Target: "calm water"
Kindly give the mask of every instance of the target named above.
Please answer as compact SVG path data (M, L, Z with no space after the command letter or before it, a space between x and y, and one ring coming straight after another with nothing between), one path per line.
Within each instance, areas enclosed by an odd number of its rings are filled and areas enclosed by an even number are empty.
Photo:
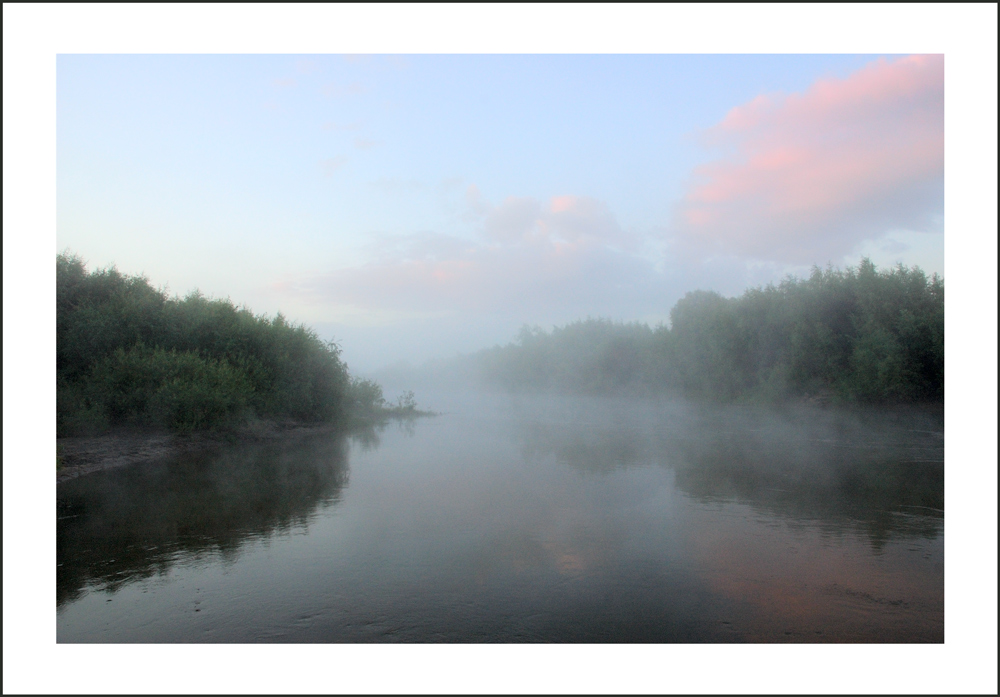
M206 454L81 477L58 486L57 636L60 642L943 642L944 636L943 416L925 412L852 414L802 409L781 413L751 409L714 410L675 403L439 394L420 401L447 413L345 438L327 436L263 445L239 445Z

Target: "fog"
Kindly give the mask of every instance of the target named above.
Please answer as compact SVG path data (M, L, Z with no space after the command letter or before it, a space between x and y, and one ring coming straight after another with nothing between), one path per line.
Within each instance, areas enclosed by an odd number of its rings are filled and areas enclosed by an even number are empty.
M698 405L679 399L561 396L427 387L422 404L438 413L337 439L309 437L280 447L239 445L154 466L123 468L73 480L59 486L59 641L355 641L941 641L943 558L943 413L925 409L845 411L803 406L782 410ZM799 616L767 602L771 620L757 614L761 599L732 581L768 578L771 590L799 598ZM144 593L161 598L156 604L139 601ZM732 543L741 549L718 556Z

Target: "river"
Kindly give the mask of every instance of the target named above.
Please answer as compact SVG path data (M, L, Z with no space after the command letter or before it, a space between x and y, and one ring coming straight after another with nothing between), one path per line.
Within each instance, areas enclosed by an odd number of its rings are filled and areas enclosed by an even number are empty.
M57 641L62 642L437 642L459 643L944 642L944 441L941 409L846 411L799 406L778 411L749 407L718 408L665 400L584 398L443 392L420 399L441 414L345 436L321 435L259 444L242 444L78 477L57 486Z

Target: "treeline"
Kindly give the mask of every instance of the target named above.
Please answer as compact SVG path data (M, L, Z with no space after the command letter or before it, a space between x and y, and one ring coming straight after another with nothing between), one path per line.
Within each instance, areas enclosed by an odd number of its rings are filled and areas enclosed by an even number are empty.
M814 268L808 280L790 277L779 284L749 289L740 297L728 299L715 292L691 291L671 309L669 327L591 318L551 330L524 327L514 343L480 352L477 360L485 380L514 389L553 389L589 393L630 392L673 392L711 401L773 402L808 397L823 401L875 403L944 400L944 283L936 274L929 279L921 269L898 266L880 272L868 258L847 270Z
M310 328L288 322L280 313L273 318L257 315L226 300L209 300L196 291L182 299L168 297L164 291L153 288L145 277L124 275L112 267L89 273L79 256L65 254L57 255L57 436L96 434L117 426L167 428L179 432L237 427L253 419L287 420L344 424L417 411L411 392L392 407L386 403L378 383L351 377L336 344L322 341Z

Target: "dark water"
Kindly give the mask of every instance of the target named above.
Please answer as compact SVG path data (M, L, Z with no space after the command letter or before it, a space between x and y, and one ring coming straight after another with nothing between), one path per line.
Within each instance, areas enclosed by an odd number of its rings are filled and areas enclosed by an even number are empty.
M448 413L349 437L316 437L277 444L232 446L217 452L86 476L58 485L57 638L62 642L940 642L944 640L943 415L926 411L852 413L802 408L781 413L754 409L717 409L648 401L489 397L441 394L421 401Z

